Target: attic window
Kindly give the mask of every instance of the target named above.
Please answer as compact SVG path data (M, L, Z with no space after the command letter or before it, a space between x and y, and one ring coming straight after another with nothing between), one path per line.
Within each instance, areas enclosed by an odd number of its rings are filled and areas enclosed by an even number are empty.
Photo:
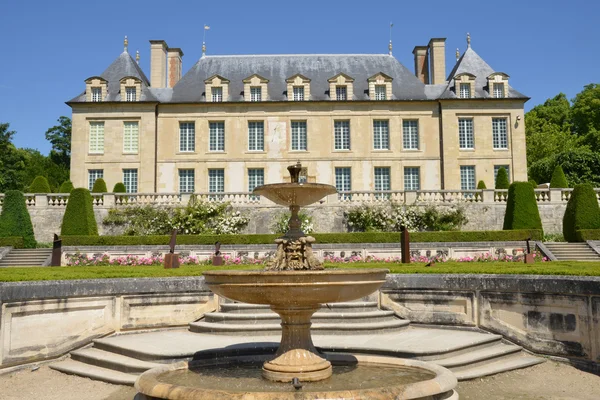
M250 88L251 93L250 100L253 102L258 102L262 100L262 88L259 86L254 86Z
M336 100L340 100L344 101L347 100L347 88L346 86L338 85L336 87Z
M493 97L496 98L503 98L505 97L504 90L504 83L494 83L493 86Z
M126 101L131 102L135 102L136 100L136 88L134 87L126 87Z
M386 100L386 85L375 85L375 100Z
M95 87L91 88L91 98L92 102L101 102L102 100L101 96L102 94L102 89L99 87Z
M211 91L212 93L212 102L222 102L223 100L222 87L212 87Z
M460 83L460 90L459 97L465 99L467 99L471 97L471 84L469 83Z
M304 86L294 86L293 89L293 100L296 101L303 101L304 99Z

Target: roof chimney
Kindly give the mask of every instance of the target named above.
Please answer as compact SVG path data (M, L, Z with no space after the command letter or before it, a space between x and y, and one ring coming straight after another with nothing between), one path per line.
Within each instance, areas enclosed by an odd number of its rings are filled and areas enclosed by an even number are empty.
M428 44L430 57L431 79L431 84L442 84L446 82L445 63L445 42L446 38L432 38Z
M165 41L161 40L150 40L151 46L151 58L150 62L151 82L151 87L156 88L164 88L166 85L166 67L167 69L166 57L167 45Z
M429 73L428 50L428 46L415 46L413 51L415 67L415 74L418 79L425 84L429 84Z
M182 74L182 58L184 54L180 48L168 48L167 51L168 75L168 83L167 87L170 88L174 87L181 78Z

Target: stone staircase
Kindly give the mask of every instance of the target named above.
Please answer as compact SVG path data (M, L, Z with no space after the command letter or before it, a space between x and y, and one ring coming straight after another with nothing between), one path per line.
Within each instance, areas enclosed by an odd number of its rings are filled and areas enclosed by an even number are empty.
M555 242L547 242L543 245L560 261L568 260L587 261L600 261L600 255L586 243L577 243Z
M44 266L49 265L52 253L52 248L40 248L38 249L13 249L0 259L0 267L34 266Z
M467 380L534 365L544 360L525 353L521 347L507 342L499 335L482 332L426 327L410 326L410 321L397 318L393 312L378 309L376 302L361 301L335 304L322 307L315 315L313 326L315 345L325 352L350 352L380 354L429 361L445 367L453 371L459 380ZM204 319L190 324L188 332L176 331L121 335L94 340L93 346L71 352L71 358L52 364L51 368L64 372L116 384L133 385L139 374L153 367L180 360L189 359L200 354L204 357L223 356L227 353L263 353L275 350L280 330L278 316L266 307L239 303L224 303L218 312L207 314Z

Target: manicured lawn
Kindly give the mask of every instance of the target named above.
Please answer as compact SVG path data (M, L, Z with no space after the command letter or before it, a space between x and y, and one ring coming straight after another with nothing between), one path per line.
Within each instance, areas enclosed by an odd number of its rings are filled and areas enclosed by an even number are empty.
M452 262L438 263L431 267L427 267L422 263L416 263L408 265L392 263L371 263L325 264L329 268L388 268L391 273L410 274L523 274L544 275L561 275L600 276L600 263L592 262L553 262L537 263L530 265L518 262ZM174 269L165 269L161 266L93 266L0 268L0 281L24 281L121 278L200 276L204 271L216 269L261 269L255 265L237 265L221 267L215 267L208 265L189 265Z

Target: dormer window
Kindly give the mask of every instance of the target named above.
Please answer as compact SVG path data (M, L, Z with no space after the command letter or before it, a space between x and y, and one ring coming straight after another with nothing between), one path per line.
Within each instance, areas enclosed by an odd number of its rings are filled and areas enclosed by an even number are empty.
M374 75L367 79L369 88L368 94L370 99L375 100L386 100L392 98L392 78L381 72L375 75Z
M286 78L287 88L287 97L289 101L304 101L309 100L310 96L310 79L300 74L297 74L287 79Z
M471 98L471 84L469 83L460 83L460 88L459 97L463 99Z
M293 89L293 100L296 101L303 101L304 99L304 87L302 86L294 86Z
M251 93L251 97L250 101L254 102L258 102L262 100L262 89L263 88L254 86L250 88Z
M375 100L386 100L386 90L385 85L376 85L375 88Z
M340 73L335 76L329 79L328 78L329 86L329 93L331 100L336 100L340 101L353 100L354 97L353 86L354 79L344 73Z
M131 102L135 102L136 100L136 88L134 87L126 87L126 101Z
M94 102L98 102L102 101L102 88L98 87L92 87L91 90L92 91L91 96L91 101Z
M507 74L500 72L496 72L487 77L488 83L488 90L490 95L494 98L503 98L507 97L508 87L508 80L509 76Z
M496 98L503 98L505 97L504 92L504 84L502 83L493 83L493 97Z
M268 100L268 84L269 80L257 74L254 74L249 77L243 80L244 86L244 101L257 102Z
M214 75L204 81L205 85L205 98L207 102L221 102L229 100L229 80L218 75Z
M343 85L337 85L336 88L336 100L341 101L347 100L347 87Z
M212 87L211 91L212 97L212 102L222 102L223 100L223 94L222 87Z
M460 73L454 77L454 87L455 93L458 98L465 99L475 98L475 75L468 73Z
M86 101L91 102L101 102L105 100L107 95L107 86L108 82L103 78L98 76L94 76L89 78L85 80L86 86Z
M127 76L120 80L120 91L121 101L128 102L133 102L137 101L141 98L142 82L139 78L131 76Z

